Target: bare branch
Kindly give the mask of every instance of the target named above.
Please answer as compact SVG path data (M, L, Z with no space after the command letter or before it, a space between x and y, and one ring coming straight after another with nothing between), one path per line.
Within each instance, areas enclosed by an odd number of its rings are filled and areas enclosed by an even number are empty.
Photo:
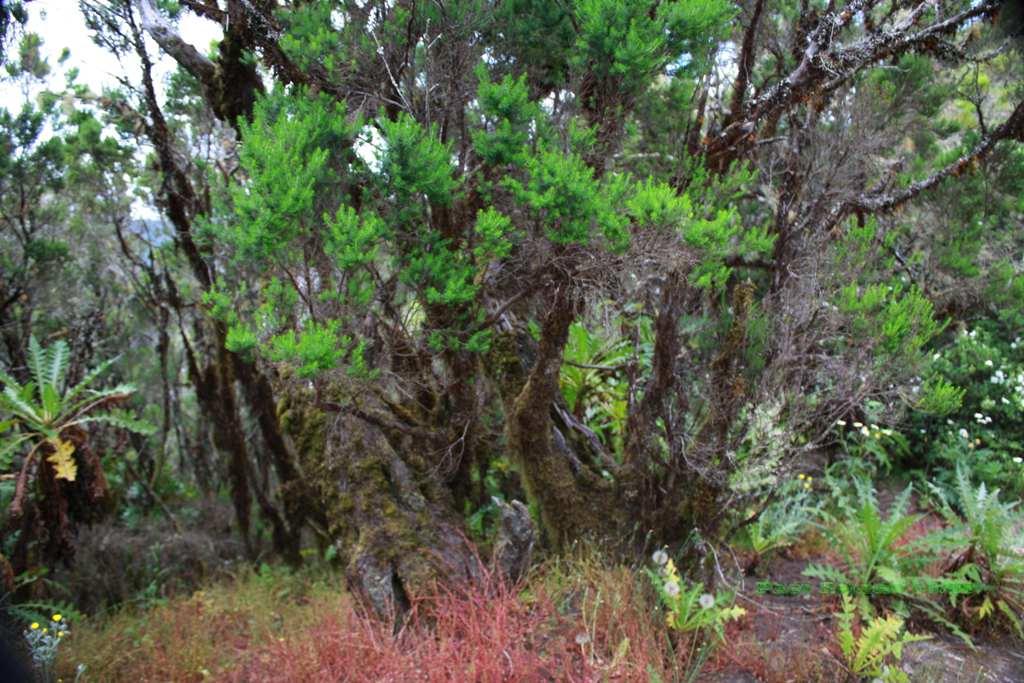
M825 225L825 229L831 229L847 216L855 212L877 214L895 210L913 199L922 193L935 187L946 179L959 176L973 168L992 153L999 142L1005 140L1015 140L1024 142L1024 102L1020 102L1006 121L983 138L971 151L927 178L913 183L903 190L893 193L868 193L842 203L833 209Z
M155 42L187 71L206 87L213 87L216 79L216 68L214 63L181 37L174 26L160 13L152 0L135 0L140 14L142 28L153 38Z

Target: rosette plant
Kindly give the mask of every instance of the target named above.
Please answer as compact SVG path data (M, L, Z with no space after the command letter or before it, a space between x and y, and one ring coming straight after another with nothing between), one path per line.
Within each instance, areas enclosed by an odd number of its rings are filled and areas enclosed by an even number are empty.
M8 371L0 370L3 389L0 393L0 476L15 483L5 522L5 528L20 527L14 550L15 563L25 568L30 545L35 539L45 538L44 552L49 558L70 560L72 520L87 521L97 517L107 496L107 486L98 455L89 447L89 425L106 425L142 434L152 433L152 426L135 418L127 411L119 408L134 392L134 388L124 384L104 389L95 389L91 387L114 362L109 360L88 371L78 383L68 387L70 349L62 339L44 348L33 336L29 345L27 381L22 384Z

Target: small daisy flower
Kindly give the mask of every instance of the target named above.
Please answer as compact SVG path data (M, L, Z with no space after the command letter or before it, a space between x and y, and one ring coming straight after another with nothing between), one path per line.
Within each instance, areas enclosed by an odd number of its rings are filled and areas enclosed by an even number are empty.
M1014 463L1019 464L1020 464L1024 463L1024 458L1017 456L1012 459Z

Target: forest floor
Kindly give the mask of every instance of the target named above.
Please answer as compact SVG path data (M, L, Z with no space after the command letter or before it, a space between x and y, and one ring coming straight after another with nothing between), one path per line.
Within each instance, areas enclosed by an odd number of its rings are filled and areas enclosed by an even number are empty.
M82 557L72 585L80 596L92 596L94 615L77 621L60 647L57 674L64 681L282 681L601 681L745 683L851 682L837 640L839 597L821 593L817 581L802 574L810 563L840 564L838 556L818 532L808 532L796 543L754 564L749 553L727 550L718 558L724 569L722 588L734 591L745 616L727 624L723 639L702 658L700 647L668 630L651 581L642 567L610 566L591 550L571 559L542 559L522 582L512 587L494 577L466 591L441 593L421 600L400 628L364 616L343 589L342 573L319 560L298 571L265 564L256 569L237 561L239 550L229 527L219 528L211 521L224 516L207 509L194 533L179 534L166 525L142 525L132 533L117 528L93 530L83 541ZM907 629L932 636L905 648L900 666L913 682L1024 682L1024 650L1017 641L975 633L974 647L927 624L910 622ZM118 598L126 605L113 611L96 610L97 601L108 600L136 573L138 598ZM911 504L922 517L900 540L905 543L942 525L940 516ZM178 571L163 576L160 590L143 590L149 579L128 566L133 561ZM763 591L768 583L810 586L792 596ZM897 487L880 491L880 506L890 508Z
M668 635L647 578L633 567L603 567L593 560L550 561L539 566L524 583L512 588L493 581L468 593L444 593L423 601L397 634L380 622L361 616L341 586L341 576L326 568L291 571L266 566L212 584L187 596L154 601L144 608L125 609L77 624L61 649L58 674L65 681L74 680L78 665L85 666L80 681L673 681L693 680L717 683L849 681L840 660L835 634L837 598L815 593L789 596L758 593L758 582L799 583L806 563L831 559L819 540L812 538L757 568L760 576L743 578L737 601L748 613L727 627L724 641L717 645L694 678L686 678L693 668L694 648ZM974 651L954 638L936 636L907 647L901 665L913 681L1024 681L1024 655L1016 644L978 640Z

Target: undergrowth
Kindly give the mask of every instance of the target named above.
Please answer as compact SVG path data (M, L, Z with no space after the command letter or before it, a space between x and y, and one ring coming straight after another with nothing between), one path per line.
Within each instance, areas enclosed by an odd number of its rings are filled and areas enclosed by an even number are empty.
M593 560L552 561L538 566L525 581L513 586L492 576L471 588L445 590L418 600L396 633L390 625L363 615L341 588L342 577L326 569L294 573L270 568L242 574L187 597L174 598L145 612L126 610L82 623L62 649L57 672L69 681L78 667L84 665L83 681L481 681L682 680L687 672L686 652L677 652L651 587L640 573L628 567L610 567Z

